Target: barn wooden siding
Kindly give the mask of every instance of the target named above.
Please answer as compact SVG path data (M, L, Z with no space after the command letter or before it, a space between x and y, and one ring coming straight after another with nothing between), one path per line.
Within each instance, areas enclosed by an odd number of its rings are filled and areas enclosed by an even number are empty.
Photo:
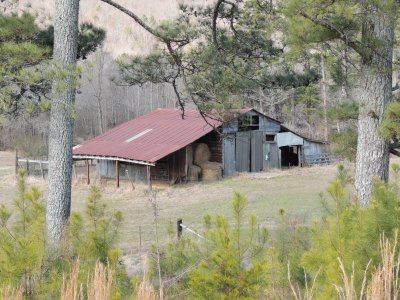
M151 167L151 179L154 181L160 181L174 183L179 182L181 178L186 177L186 147L185 147L165 157L158 161L154 167Z
M240 131L239 124L239 120L235 119L223 126L223 157L224 175L230 175L236 172L258 172L270 168L278 168L279 164L278 151L275 142L266 142L265 135L275 135L281 130L281 126L279 122L254 111L245 113L244 117L252 118L254 116L258 116L258 127L253 127L255 130L244 131Z

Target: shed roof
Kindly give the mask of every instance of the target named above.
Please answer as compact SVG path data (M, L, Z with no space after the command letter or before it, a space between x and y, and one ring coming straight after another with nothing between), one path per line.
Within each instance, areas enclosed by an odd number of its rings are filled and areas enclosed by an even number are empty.
M212 119L208 119L207 123L197 110L185 110L185 114L182 119L182 110L164 109L158 109L150 113L124 123L80 145L75 146L73 150L74 158L87 158L89 157L98 158L120 160L153 165L158 160L184 147L210 132L216 127L220 126L222 122Z

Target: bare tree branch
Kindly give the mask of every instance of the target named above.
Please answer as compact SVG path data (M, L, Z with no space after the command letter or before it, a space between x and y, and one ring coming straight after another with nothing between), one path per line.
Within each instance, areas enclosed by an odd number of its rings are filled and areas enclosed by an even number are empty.
M161 35L155 30L148 25L140 18L134 13L126 8L111 0L99 0L110 5L116 8L127 15L134 19L139 25L151 34L156 37L164 41L166 39Z
M217 39L217 21L219 13L219 11L220 7L225 0L218 0L216 4L215 5L213 14L212 27L213 41L216 47L219 48L218 42Z

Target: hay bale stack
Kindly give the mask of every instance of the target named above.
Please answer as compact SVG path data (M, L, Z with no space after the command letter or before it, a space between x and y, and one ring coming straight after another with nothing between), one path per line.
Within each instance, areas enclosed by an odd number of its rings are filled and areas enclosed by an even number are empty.
M188 170L188 180L191 181L198 181L201 173L201 168L199 166L193 165L189 165Z
M202 176L202 180L205 181L209 182L210 181L214 181L222 179L222 164L214 162L205 162L201 164Z
M193 165L193 149L192 145L188 145L187 148L187 163L189 167Z
M204 163L207 162L209 162L211 157L211 153L207 144L203 143L199 143L201 144L198 144L194 152L194 164L200 166Z

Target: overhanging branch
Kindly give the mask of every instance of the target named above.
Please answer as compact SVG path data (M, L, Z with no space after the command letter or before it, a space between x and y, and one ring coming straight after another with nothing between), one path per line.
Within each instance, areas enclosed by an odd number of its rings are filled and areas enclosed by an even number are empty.
M143 28L148 32L154 36L164 40L165 38L159 34L156 30L152 28L148 25L140 18L134 13L126 8L111 0L99 0L110 5L116 8L122 12L129 16L133 19Z
M304 12L300 12L300 15L307 19L311 21L315 24L320 26L330 31L336 38L341 40L348 46L358 53L360 56L364 57L366 53L365 54L365 50L360 42L349 39L349 38L346 33L345 33L334 26L328 22L324 20L311 16Z

